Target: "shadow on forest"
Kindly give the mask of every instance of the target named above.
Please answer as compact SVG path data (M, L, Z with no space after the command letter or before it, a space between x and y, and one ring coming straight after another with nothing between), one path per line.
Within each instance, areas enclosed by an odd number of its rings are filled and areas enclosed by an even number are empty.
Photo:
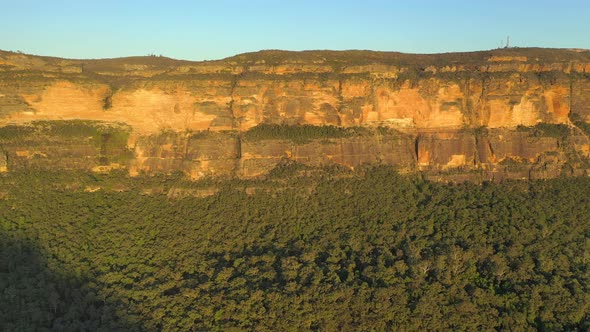
M145 330L140 324L119 320L115 307L121 307L121 301L100 298L99 291L91 280L86 280L72 271L67 271L63 266L55 267L50 267L39 246L34 242L0 230L0 318L0 331L140 331Z

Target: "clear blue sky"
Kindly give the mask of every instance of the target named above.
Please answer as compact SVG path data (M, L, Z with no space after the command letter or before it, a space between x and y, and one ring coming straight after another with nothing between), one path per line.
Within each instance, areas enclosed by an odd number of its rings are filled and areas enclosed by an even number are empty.
M158 54L180 59L199 60L217 59L241 53L267 49L304 50L315 49L364 49L418 53L429 53L480 50L496 48L510 34L512 45L567 48L590 48L590 0L512 0L358 0L274 0L197 0L191 1L169 0L153 1L117 0L0 0L0 49L71 58L98 58Z

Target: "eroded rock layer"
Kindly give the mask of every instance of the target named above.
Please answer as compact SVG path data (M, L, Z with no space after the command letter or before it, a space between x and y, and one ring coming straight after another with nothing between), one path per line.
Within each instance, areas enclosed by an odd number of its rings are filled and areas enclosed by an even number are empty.
M503 49L484 52L426 55L357 51L336 52L326 51L293 52L269 51L240 55L219 61L199 62L180 61L161 57L141 57L99 60L70 60L0 52L0 124L5 130L0 136L0 171L26 167L83 168L102 170L124 168L132 174L182 171L195 179L210 175L223 175L248 177L264 174L286 159L316 166L338 164L350 167L380 163L395 165L404 171L423 171L432 178L471 179L542 177L585 173L590 147L587 134L590 117L590 50ZM281 136L259 139L246 134L253 128L271 124L293 126L334 126L340 128L368 128L364 132L353 135L314 137L306 141L295 141ZM118 145L108 135L91 138L79 133L65 137L57 131L34 130L42 120L45 125L73 120L96 121L102 125L115 124L126 127L125 142ZM7 128L28 127L27 135L17 139Z

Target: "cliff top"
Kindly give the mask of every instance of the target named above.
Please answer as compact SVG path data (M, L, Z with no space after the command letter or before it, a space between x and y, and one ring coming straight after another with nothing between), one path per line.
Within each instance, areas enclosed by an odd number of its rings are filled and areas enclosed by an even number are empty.
M447 64L482 64L492 61L544 62L566 62L575 61L586 62L590 61L590 50L576 49L523 48L506 48L493 50L469 52L457 52L433 54L418 54L394 52L384 52L364 50L331 51L327 50L302 51L298 52L277 50L266 50L241 54L221 60L248 64L263 61L269 64L300 63L318 63L336 61L349 65L364 65L374 63L403 66L419 65L423 66Z
M483 66L496 63L545 64L566 63L590 63L590 50L576 49L520 48L508 48L484 51L432 54L413 54L394 52L382 52L361 50L335 51L326 50L298 51L266 50L238 55L219 60L209 61L196 61L178 60L162 56L141 56L104 59L66 59L54 57L39 56L7 51L0 51L0 71L46 71L98 73L98 74L124 72L154 71L160 73L182 69L181 72L228 72L257 71L263 67L276 66L305 66L324 67L324 71L338 71L347 67L371 65L424 68L431 66L438 67L459 65L468 66Z

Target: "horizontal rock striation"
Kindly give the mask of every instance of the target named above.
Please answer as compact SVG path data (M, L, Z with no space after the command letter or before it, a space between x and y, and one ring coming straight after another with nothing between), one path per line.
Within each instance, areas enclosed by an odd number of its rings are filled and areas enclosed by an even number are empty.
M57 132L29 131L25 139L17 139L7 130L0 134L0 171L29 167L74 168L105 170L124 168L132 174L182 171L194 179L212 175L249 177L263 175L286 159L314 166L337 164L352 167L368 164L391 164L407 172L420 171L435 179L486 179L552 177L564 174L585 174L590 146L587 135L590 119L590 50L503 49L482 52L424 55L362 51L314 51L300 52L266 51L244 54L218 61L196 62L174 60L163 57L139 57L98 60L68 60L0 51L0 127L36 128L40 120L46 123L79 120L127 126L126 141L109 142L109 137L65 137ZM280 136L254 140L248 133L253 129L268 125L350 128L366 128L357 134L315 136L306 141L299 141Z

